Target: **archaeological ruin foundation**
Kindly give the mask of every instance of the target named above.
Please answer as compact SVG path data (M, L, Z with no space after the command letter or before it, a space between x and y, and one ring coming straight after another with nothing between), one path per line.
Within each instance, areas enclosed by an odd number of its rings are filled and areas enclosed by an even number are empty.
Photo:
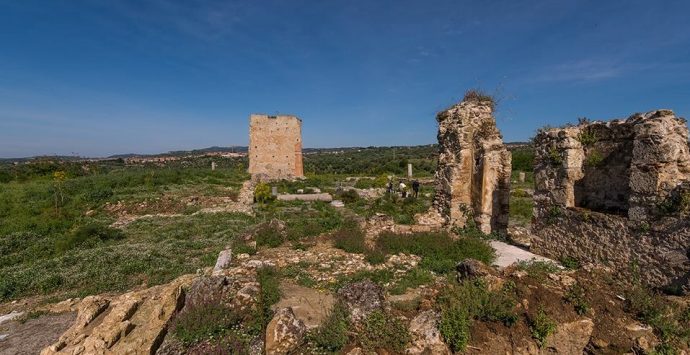
M504 145L493 115L493 100L480 96L466 96L465 100L437 114L439 153L437 170L435 175L436 191L433 207L445 220L445 225L464 227L472 220L483 233L504 233L508 225L511 164L511 155Z
M687 290L690 267L690 210L690 155L688 147L688 130L685 119L676 117L671 110L658 110L643 114L635 114L625 120L615 120L608 122L581 122L576 126L541 131L535 138L535 180L533 237L531 251L558 259L570 258L583 262L607 265L619 272L656 287L670 286Z
M298 117L289 115L279 115L275 116L252 114L250 118L249 165L249 172L253 177L258 175L270 179L279 179L299 177L303 176L302 144L301 131L302 122Z

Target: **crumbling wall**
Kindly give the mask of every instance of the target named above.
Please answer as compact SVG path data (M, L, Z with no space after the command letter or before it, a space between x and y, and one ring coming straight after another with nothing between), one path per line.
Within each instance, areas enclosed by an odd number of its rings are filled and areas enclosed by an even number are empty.
M299 177L303 176L302 146L301 129L302 121L295 116L283 115L273 116L252 114L250 120L249 169L249 173L253 175L259 175L269 179L279 179Z
M478 227L485 233L497 232L504 233L508 223L511 164L511 155L504 145L493 115L493 101L471 98L437 114L439 152L438 165L435 177L436 189L434 207L443 217L447 225L464 227L471 217Z
M685 119L676 117L670 110L658 110L643 114L635 114L627 119L607 122L584 122L579 125L539 132L535 139L535 200L532 251L555 258L571 257L581 261L608 265L625 275L638 277L652 286L685 285L690 271L690 218L686 215L683 198L690 199L690 153L688 149L688 130Z

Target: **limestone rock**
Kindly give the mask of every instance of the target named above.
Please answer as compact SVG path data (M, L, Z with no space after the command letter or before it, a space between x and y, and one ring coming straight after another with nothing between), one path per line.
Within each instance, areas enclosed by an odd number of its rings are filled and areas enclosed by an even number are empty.
M84 298L80 304L76 321L59 339L56 343L42 350L41 354L147 354L154 353L158 348L163 340L170 318L182 307L184 296L182 289L190 285L194 275L185 275L165 285L155 286L145 290L130 292L109 300L99 296L91 296Z
M230 264L232 261L232 249L225 249L219 253L216 263L214 267L214 273L218 273L222 270L228 268Z
M266 339L265 350L267 355L271 355L286 354L295 349L302 341L307 329L303 322L295 317L293 310L289 307L279 309L273 318L269 323L266 329Z
M493 102L481 98L467 97L466 99L437 115L439 152L436 174L436 190L433 206L446 220L446 224L462 227L466 225L469 219L473 219L479 229L486 233L496 232L504 234L508 223L508 208L510 188L511 164L511 155L504 145L493 115Z
M340 289L337 294L339 299L343 301L349 311L351 321L356 324L360 323L371 313L384 307L384 291L381 286L369 280L364 280L358 282L352 283Z
M560 324L554 333L547 337L545 343L547 345L548 351L560 354L582 354L585 348L589 342L594 328L594 324L591 319L584 319L568 323Z
M450 350L443 340L437 326L440 319L440 315L434 311L430 310L419 313L410 323L409 329L412 340L411 346L406 350L406 354L451 354Z
M508 240L513 244L521 247L529 249L531 242L531 231L527 228L519 226L512 226L508 228L507 233Z

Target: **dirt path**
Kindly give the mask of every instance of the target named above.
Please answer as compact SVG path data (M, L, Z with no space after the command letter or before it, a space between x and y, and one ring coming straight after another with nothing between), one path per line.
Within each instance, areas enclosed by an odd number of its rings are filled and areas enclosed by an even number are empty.
M72 324L76 317L76 312L69 312L58 314L47 314L34 319L30 319L23 323L15 320L0 325L0 335L6 335L3 340L0 340L0 355L30 355L38 354L44 348L55 342Z
M520 261L528 261L533 259L540 261L552 262L558 265L558 263L550 259L530 252L515 246L499 241L491 241L490 244L496 251L497 257L493 264L494 265L503 268Z

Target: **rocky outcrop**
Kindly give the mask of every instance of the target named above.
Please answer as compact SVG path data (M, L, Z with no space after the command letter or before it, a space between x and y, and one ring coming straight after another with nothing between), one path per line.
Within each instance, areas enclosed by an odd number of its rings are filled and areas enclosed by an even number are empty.
M594 324L591 319L586 319L588 318L572 322L559 324L555 332L546 338L545 343L547 347L541 352L543 353L574 354L582 354L585 348L589 342L594 328Z
M433 208L445 219L446 225L463 227L472 219L484 233L498 232L503 234L507 228L511 167L511 155L504 145L493 115L493 103L490 99L467 97L462 102L438 114L436 118L439 125L438 133L439 153L437 170L435 175L436 183L436 191Z
M690 153L688 147L688 130L685 119L676 117L671 110L658 110L643 114L635 114L627 119L607 122L583 122L579 125L542 131L535 138L535 180L533 237L531 241L531 251L558 259L569 257L584 263L607 264L631 278L636 269L645 271L637 275L646 283L657 288L674 284L690 292L690 259L686 253L690 248L690 220L685 213L684 201L690 201Z
M130 292L111 299L99 296L92 296L84 298L78 306L78 316L73 325L61 336L57 342L41 352L42 355L57 354L147 354L154 353L161 343L166 333L169 320L180 308L184 297L183 288L190 284L194 276L185 275L168 284L157 286L140 291Z
M382 309L385 303L383 287L369 280L364 280L358 282L352 283L340 289L337 294L339 300L341 300L348 310L350 315L350 320L355 324L359 324L374 311Z
M275 314L273 318L269 323L266 329L266 336L265 351L267 355L276 355L287 354L301 344L307 329L303 322L296 318L292 308L280 308Z
M429 310L420 313L411 320L409 327L409 331L412 338L411 345L406 351L407 354L451 354L450 350L443 340L437 326L441 316L435 311Z

